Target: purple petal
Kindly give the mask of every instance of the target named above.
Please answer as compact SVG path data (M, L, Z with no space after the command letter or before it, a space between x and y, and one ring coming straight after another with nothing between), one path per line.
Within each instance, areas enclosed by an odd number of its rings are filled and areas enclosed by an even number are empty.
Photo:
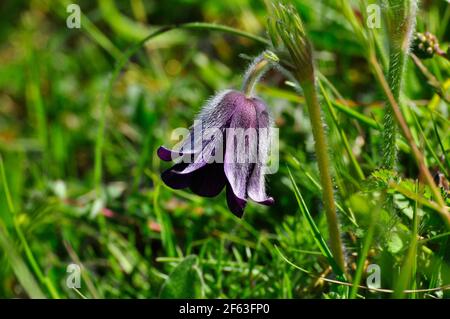
M235 164L225 163L224 168L225 174L229 182L234 194L241 199L244 200L247 198L247 184L251 171L251 164Z
M243 215L246 204L246 200L244 200L236 196L235 195L233 191L231 186L227 183L226 189L226 193L228 208L229 206L230 211L238 217L241 218Z
M257 134L255 129L257 125L256 108L251 100L242 95L238 101L239 102L236 111L231 120L230 127L227 131L226 144L224 167L225 173L235 195L244 201L247 197L247 184L251 174L255 161L254 161L257 154Z
M203 134L206 130L215 129L221 130L226 127L235 111L236 107L234 101L243 94L239 92L230 90L226 90L221 92L220 92L206 102L190 129L190 133L181 143L182 149L197 154L201 152L210 141L206 140L203 140Z
M195 194L206 197L215 197L222 191L226 184L226 179L223 168L223 164L214 163L205 166L198 170L193 173L191 181L190 188Z
M202 168L207 165L207 163L203 161L202 162L196 163L192 163L187 165L186 168L179 172L177 173L183 175L190 174Z
M177 151L169 149L163 146L160 146L157 151L157 154L160 159L164 161L173 161L181 157L185 158L189 157L193 158L195 154L192 151L188 150L183 150Z
M274 198L266 196L265 185L264 175L262 172L262 166L258 163L254 168L248 183L247 188L247 193L249 198L258 203L270 206L274 203Z
M266 195L265 186L265 176L264 172L267 162L269 150L270 137L269 134L270 120L267 108L263 101L256 98L253 99L257 113L258 125L258 160L255 165L247 185L247 195L254 201L266 205L272 205L274 202L273 198Z
M171 161L177 157L182 155L181 153L175 152L163 146L160 146L157 151L157 154L160 159L164 161Z
M194 165L188 168L183 174L187 174L204 166L205 162L209 162L215 150L218 146L222 147L223 143L223 131L229 122L236 109L236 105L235 100L242 99L242 93L230 90L226 90L217 94L205 104L190 130L189 134L185 138L180 144L181 146L179 151L170 150L162 146L159 148L157 153L160 158L165 161L170 161L184 155L191 155L191 161ZM208 136L204 139L206 132L215 136ZM217 130L217 134L214 134L214 130Z
M188 174L193 172L203 167L208 164L211 164L215 162L219 163L223 163L223 156L221 150L223 147L223 131L217 131L214 139L208 140L201 152L200 152L194 156L193 161L179 174ZM216 153L218 154L218 158L215 157Z
M202 125L202 129L217 128L224 128L236 110L237 105L236 101L240 99L244 96L241 92L230 90L226 90L217 94L204 105L197 119Z
M258 128L265 128L272 127L272 121L268 112L267 107L264 101L258 98L252 98L252 100L255 106L257 114L258 124Z
M187 165L188 164L182 163L175 165L171 168L165 171L161 174L161 178L166 185L174 189L182 189L190 186L191 182L191 175L187 174L188 175L179 174L179 171L184 169Z

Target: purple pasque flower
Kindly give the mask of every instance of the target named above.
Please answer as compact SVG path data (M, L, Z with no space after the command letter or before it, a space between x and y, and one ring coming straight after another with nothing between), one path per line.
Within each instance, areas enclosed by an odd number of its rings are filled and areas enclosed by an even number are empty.
M272 123L265 103L257 97L248 97L244 93L233 90L226 90L217 94L204 106L190 130L186 138L180 143L180 147L176 150L171 150L161 146L158 150L158 156L165 161L177 160L175 165L162 173L161 177L165 184L174 189L190 188L192 192L201 196L208 197L217 196L225 187L228 207L237 217L242 217L248 199L266 205L273 205L274 199L266 195L265 182L266 165L269 149Z

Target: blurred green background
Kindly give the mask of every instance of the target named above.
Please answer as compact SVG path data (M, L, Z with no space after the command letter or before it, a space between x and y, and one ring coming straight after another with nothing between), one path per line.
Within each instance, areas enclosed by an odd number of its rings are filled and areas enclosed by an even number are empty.
M0 151L4 167L0 185L0 297L123 298L189 297L228 298L336 298L344 295L343 286L327 283L317 276L330 276L330 267L317 246L297 203L288 172L289 168L311 214L326 240L326 224L322 210L318 177L308 116L303 100L277 71L269 72L257 90L269 106L280 133L280 171L268 178L268 191L277 201L271 209L250 203L242 221L228 212L223 194L213 199L202 199L188 192L168 189L159 179L160 172L170 166L158 159L155 152L160 145L172 146L171 131L179 127L188 127L206 99L221 89L240 87L243 73L251 58L265 49L264 45L247 38L223 32L204 30L173 30L151 40L133 56L114 82L109 100L105 101L109 80L117 62L125 51L159 26L197 21L222 24L264 37L268 12L262 0L77 1L83 15L80 29L68 29L66 23L68 1L1 1L0 9ZM296 0L294 4L300 12L316 51L317 67L330 83L325 89L333 106L337 122L333 121L326 98L322 97L334 166L337 202L342 206L342 221L349 265L354 269L364 236L367 216L376 206L376 199L367 196L377 191L376 186L365 187L350 163L342 141L343 132L366 178L379 167L381 156L379 124L382 118L383 95L373 78L359 43L336 1ZM438 96L419 69L410 60L405 81L403 110L427 158L427 164L448 179L448 167L441 159L449 148L448 104ZM382 287L393 290L409 246L413 201L403 194L397 194L396 201L401 216L384 220L367 261L382 265ZM419 232L423 239L445 234L418 247L415 279L408 288L431 288L450 283L448 231L433 211L425 207ZM433 32L446 50L449 39L450 10L447 1L422 1L417 30ZM418 176L416 166L403 139L399 138L401 175L412 189ZM448 59L436 57L422 62L448 92L450 85ZM67 266L72 263L82 265L80 289L76 290L67 287ZM95 175L95 161L102 119L106 125L103 138L101 184ZM413 297L444 297L446 292L415 293ZM361 296L379 298L391 294L362 291ZM307 274L288 263L285 259L311 272ZM349 111L362 115L363 121L357 120Z

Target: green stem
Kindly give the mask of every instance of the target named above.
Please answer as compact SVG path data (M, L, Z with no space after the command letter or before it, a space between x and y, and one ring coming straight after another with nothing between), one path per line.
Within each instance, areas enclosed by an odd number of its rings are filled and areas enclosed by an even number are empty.
M343 246L340 234L338 219L334 199L333 186L330 171L330 162L328 152L328 147L321 117L321 111L317 96L315 85L312 83L304 83L303 87L306 103L307 104L311 122L313 135L315 140L315 150L317 158L323 195L323 202L326 214L328 224L330 240L330 248L338 266L345 272L345 263Z
M13 220L14 227L21 243L22 244L27 258L34 272L38 278L41 283L45 285L53 298L59 299L59 295L56 289L50 279L46 276L45 276L32 252L32 251L19 225L17 219L17 215L16 211L9 188L7 180L2 157L0 155L0 179L4 186L4 192L6 197L8 208L12 216Z
M16 218L14 218L14 226L17 233L20 241L23 246L25 254L31 266L31 267L41 283L46 286L52 298L59 299L60 297L57 291L49 277L45 276L40 267L21 229L18 223Z
M264 59L261 59L260 61L253 64L250 68L247 75L244 80L243 87L243 92L245 93L246 97L252 97L254 89L258 81L268 68L270 62Z
M362 277L366 260L370 249L372 244L379 215L382 206L378 204L374 211L370 216L370 223L365 236L363 246L358 257L358 262L352 287L350 293L349 299L353 299L356 298L358 290ZM386 193L384 191L381 195L380 202L384 202L384 198L386 197Z
M269 69L272 64L279 62L278 58L272 51L266 50L252 62L245 75L244 78L242 91L245 93L246 97L252 97L254 89L256 85L264 74Z
M372 54L369 58L370 64L377 80L381 86L392 108L397 124L410 147L413 156L421 173L429 187L439 207L439 213L449 228L450 228L450 213L446 204L441 195L440 189L436 185L432 176L428 168L425 163L425 158L419 149L414 140L413 136L396 100L395 99L384 76L382 69L375 56Z
M388 0L387 7L387 14L388 34L390 53L389 67L387 81L395 101L398 105L402 84L411 38L414 32L417 9L417 5L416 0ZM384 116L383 131L383 167L394 170L397 159L396 139L397 131L397 125L394 112L391 101L388 98Z
M393 298L403 299L405 295L405 291L408 285L412 284L412 289L416 289L416 283L415 276L417 264L417 252L419 224L419 217L417 213L418 208L418 204L417 200L414 204L411 237L408 252L405 257L397 282L395 286ZM417 181L415 193L419 192L419 185ZM413 293L410 297L415 298L416 293Z
M339 125L338 119L336 113L333 108L333 105L321 82L319 82L319 86L322 94L326 102L325 105L327 105L329 113L341 137L345 149L354 168L360 180L364 180L365 176L351 148L348 140L342 125Z
M388 105L386 108L383 121L383 166L388 169L394 169L397 158L397 150L396 146L397 128L395 117L392 106L389 101L387 101ZM407 55L400 47L391 53L388 74L388 84L391 89L393 96L397 103L399 103L400 94Z

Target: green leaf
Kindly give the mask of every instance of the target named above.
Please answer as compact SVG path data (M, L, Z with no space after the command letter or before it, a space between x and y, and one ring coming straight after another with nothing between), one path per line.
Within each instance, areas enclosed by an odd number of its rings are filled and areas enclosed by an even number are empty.
M394 254L395 254L401 251L403 247L403 242L401 238L398 233L394 232L393 232L390 237L388 243L388 251Z
M389 186L389 182L393 181L395 182L399 182L399 178L396 172L392 170L384 169L380 169L373 172L369 178L363 183L363 190L366 192L371 192L375 190L386 190Z
M160 298L201 298L201 280L197 265L197 256L193 255L190 255L177 265L177 266L172 272L162 287L160 294Z

